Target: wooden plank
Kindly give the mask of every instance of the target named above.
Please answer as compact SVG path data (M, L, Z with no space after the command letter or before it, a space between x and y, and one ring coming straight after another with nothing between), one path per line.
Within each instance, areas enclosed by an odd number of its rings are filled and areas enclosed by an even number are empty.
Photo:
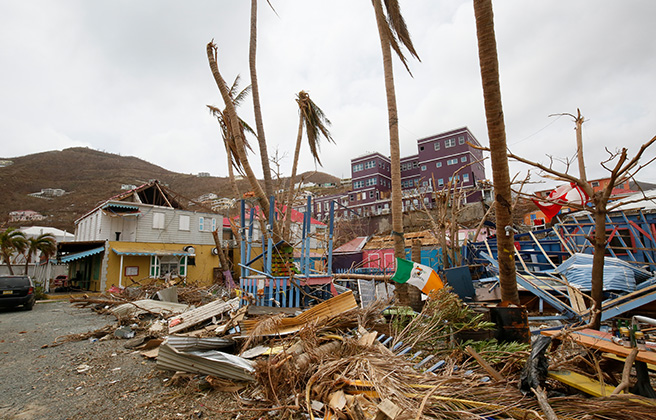
M595 397L610 396L615 388L614 386L604 384L603 389L600 382L578 373L566 370L562 371L549 371L548 376L558 381Z
M610 341L610 334L605 333L590 329L584 329L577 332L570 332L567 336L583 346L605 352L614 354L626 358L631 353L632 349L618 345ZM653 364L656 364L656 352L650 351L639 351L635 360ZM541 334L547 336L553 336L561 331L542 331Z

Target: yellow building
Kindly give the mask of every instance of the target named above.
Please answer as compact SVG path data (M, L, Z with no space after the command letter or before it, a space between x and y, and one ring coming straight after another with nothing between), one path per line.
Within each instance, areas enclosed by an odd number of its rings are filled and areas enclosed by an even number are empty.
M198 284L207 286L213 283L219 266L215 241L212 232L216 230L222 239L223 217L194 203L181 203L176 194L154 181L107 200L76 221L75 241L59 243L57 257L59 262L69 264L69 278L73 286L92 291L103 291L113 286L124 287L152 280L179 277Z

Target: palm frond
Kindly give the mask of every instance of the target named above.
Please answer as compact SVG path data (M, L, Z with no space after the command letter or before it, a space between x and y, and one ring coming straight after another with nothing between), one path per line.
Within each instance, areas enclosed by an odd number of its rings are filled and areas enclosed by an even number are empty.
M335 143L328 128L332 124L322 110L311 100L308 93L304 91L300 91L297 95L297 102L299 106L299 110L305 129L311 153L316 162L320 165L322 165L319 157L320 139L323 135L329 142Z

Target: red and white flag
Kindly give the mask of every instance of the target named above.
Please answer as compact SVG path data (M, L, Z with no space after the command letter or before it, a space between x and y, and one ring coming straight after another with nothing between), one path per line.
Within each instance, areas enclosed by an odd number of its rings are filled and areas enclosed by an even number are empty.
M570 184L563 185L553 190L547 198L550 201L539 201L534 199L533 201L544 214L547 222L548 222L560 211L562 207L571 204L585 205L589 199L588 195L575 183L571 182Z

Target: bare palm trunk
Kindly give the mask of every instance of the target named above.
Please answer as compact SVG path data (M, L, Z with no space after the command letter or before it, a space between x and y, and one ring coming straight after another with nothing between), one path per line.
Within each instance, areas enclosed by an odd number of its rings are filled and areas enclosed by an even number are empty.
M391 196L392 233L394 240L394 253L397 258L405 258L405 250L403 232L403 219L401 189L400 156L397 109L395 93L393 70L390 42L387 36L388 31L384 31L384 25L388 24L384 16L381 0L373 0L377 24L381 43L388 113L388 119L390 138L390 158L392 187ZM409 305L407 284L396 284L397 296L401 305Z
M292 240L291 230L292 214L292 203L294 195L295 179L298 167L298 163L302 141L303 123L302 113L299 119L299 125L293 161L292 171L290 176L286 200L286 212L285 225L283 231L288 240Z
M270 197L274 194L268 153L263 124L259 93L259 87L257 79L256 66L257 32L257 0L251 0L250 40L249 55L249 62L253 102L254 114L256 125L257 135L262 165L266 196Z
M519 298L516 280L516 272L514 258L514 236L512 232L512 203L506 141L505 126L501 97L493 13L491 0L474 0L480 65L490 149L495 196L498 258L500 276L501 299L505 301L519 304Z

